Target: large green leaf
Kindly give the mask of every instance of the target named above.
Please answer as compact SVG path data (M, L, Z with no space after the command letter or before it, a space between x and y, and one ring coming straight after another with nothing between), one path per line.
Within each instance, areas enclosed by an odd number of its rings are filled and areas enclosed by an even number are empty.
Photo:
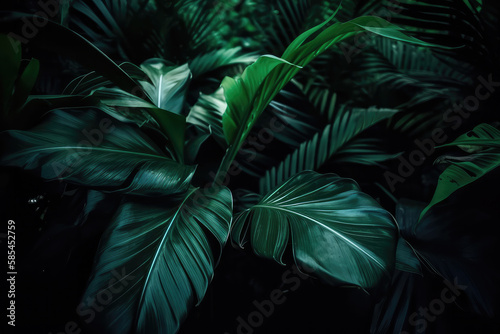
M369 108L367 109L357 108L350 110L342 106L336 114L332 116L334 119L333 123L328 125L320 132L315 135L312 139L301 144L300 147L286 157L278 166L274 167L266 172L265 176L260 179L260 186L261 192L266 192L282 183L295 174L305 170L316 170L320 167L329 159L337 153L343 153L352 160L344 157L344 161L354 161L358 163L372 164L395 157L390 154L383 154L375 147L371 143L359 142L356 143L352 140L363 131L380 121L388 118L394 115L398 111L391 109L386 109Z
M122 204L101 240L94 271L82 300L82 310L91 307L89 302L106 291L112 295L113 300L100 312L96 313L96 319L89 326L101 331L105 329L106 333L175 333L186 316L189 308L202 300L213 274L219 256L211 249L207 233L222 248L227 240L232 217L232 200L230 191L226 188L216 189L194 189L187 193L182 202L174 205L167 203L158 204L142 203L126 200ZM128 275L118 280L114 279L116 273ZM113 290L122 286L122 291L112 294Z
M420 215L420 219L435 205L444 200L457 190L477 180L487 173L500 166L500 131L490 125L483 123L474 128L473 130L459 137L453 142L442 146L449 146L454 145L459 146L467 150L474 150L481 147L485 150L471 155L465 158L455 158L448 157L448 161L452 164L446 168L439 178L437 187L433 196L430 202Z
M323 23L305 32L296 38L288 47L280 58L269 56L262 56L253 64L247 67L241 77L236 79L226 77L222 83L228 106L223 117L223 123L224 131L228 144L239 147L264 109L274 97L293 77L301 68L332 45L363 31L369 31L385 37L421 45L431 45L403 34L399 28L380 18L367 16L357 18L345 23L336 23L319 32L329 21ZM306 39L312 39L306 43Z
M345 179L333 174L322 175L311 171L305 171L293 177L284 184L267 195L256 205L242 212L237 218L232 231L232 240L242 246L247 233L254 251L260 256L273 259L281 263L285 251L290 242L296 264L306 268L330 283L355 285L368 289L376 287L384 279L389 279L395 264L395 257L398 234L394 219L374 199L360 191L358 186L352 179Z
M194 167L180 164L169 158L137 128L117 122L94 110L64 112L56 109L46 121L30 131L8 131L0 134L2 144L2 157L0 163L5 166L14 166L36 171L43 178L49 180L61 179L71 183L107 191L114 191L142 195L148 195L180 193L187 190L195 169Z

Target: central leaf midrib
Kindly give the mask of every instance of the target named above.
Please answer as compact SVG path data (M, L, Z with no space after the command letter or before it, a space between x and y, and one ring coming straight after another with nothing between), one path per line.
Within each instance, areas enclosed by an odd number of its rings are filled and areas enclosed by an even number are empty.
M272 206L259 204L254 206L254 208L261 208L274 209L283 211L300 216L317 224L330 231L364 254L375 262L382 270L387 271L383 265L374 257L363 249L362 247L357 244L333 229L326 225L311 217L307 216L295 211L286 209L278 206Z
M175 212L175 214L157 225L162 225L169 222L167 229L163 233L163 237L159 244L158 244L156 252L149 267L149 271L145 279L143 289L140 296L137 310L136 315L136 323L139 318L139 314L143 304L145 292L149 284L152 271L156 264L159 257L159 255L167 241L167 237L169 236L169 232L173 225L174 220L176 219L181 209L189 198L196 192L198 188L194 188L184 199ZM134 324L135 326L138 324Z
M147 153L139 152L108 148L92 147L89 149L94 150L101 151L119 154L119 153L126 154L143 156L150 157L158 158L167 160L175 162L169 158L165 156ZM88 149L81 146L58 146L54 147L36 148L29 149L22 151L22 154L28 154L26 153L36 152L56 150L62 150L60 151L71 149Z

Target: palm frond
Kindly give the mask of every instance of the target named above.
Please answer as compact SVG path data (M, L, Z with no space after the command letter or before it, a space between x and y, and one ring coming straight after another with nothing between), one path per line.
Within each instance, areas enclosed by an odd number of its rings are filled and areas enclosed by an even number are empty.
M341 106L334 119L334 122L326 126L322 131L318 133L310 140L301 144L299 148L289 155L278 165L267 171L265 175L260 181L260 186L261 192L265 192L279 185L292 176L304 170L316 170L343 148L343 153L348 153L353 155L353 161L373 164L381 160L372 160L366 158L366 154L370 154L375 159L387 160L394 156L393 154L389 155L385 155L369 151L373 147L369 145L351 144L351 151L345 146L354 138L363 131L373 125L382 120L393 116L398 111L393 109L378 109L374 107L366 109L360 108L355 108L349 109ZM363 158L354 158L358 154L363 154Z

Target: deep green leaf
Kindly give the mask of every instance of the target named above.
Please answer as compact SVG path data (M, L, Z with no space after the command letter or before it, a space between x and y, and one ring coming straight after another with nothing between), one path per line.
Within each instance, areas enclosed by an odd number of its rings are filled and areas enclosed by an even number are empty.
M24 70L22 74L19 76L12 99L11 110L16 111L20 109L26 101L29 95L35 84L39 71L39 61L35 59L31 59Z
M30 131L8 131L1 134L3 147L1 164L5 166L14 166L36 171L43 178L49 180L61 179L71 183L111 192L115 191L141 195L166 195L183 192L187 190L195 169L194 167L182 165L166 157L164 153L135 127L129 126L105 117L93 110L66 112L56 109L46 121Z
M461 146L467 149L478 146L490 149L471 155L465 159L459 158L455 161L449 158L450 166L445 169L440 176L436 190L428 206L421 212L420 219L426 214L431 207L444 200L457 190L477 180L487 173L500 166L500 131L487 124L480 124L471 131L459 137L454 141L445 146Z
M230 191L226 188L194 190L189 191L180 204L161 204L141 203L125 199L101 240L93 273L82 300L85 306L103 291L113 292L112 286L122 287L121 291L113 294L113 302L107 305L101 312L97 312L95 321L90 324L92 328L100 329L105 328L107 333L175 333L186 316L190 307L201 301L212 277L219 255L211 249L207 233L222 248L227 240L232 217L232 200ZM128 275L118 280L115 273Z
M173 66L161 59L149 59L141 64L141 68L147 75L151 82L141 81L140 82L150 100L159 108L168 110L179 115L183 110L188 85L192 75L187 63L181 66Z
M273 259L281 263L285 251L290 242L295 261L300 267L304 267L316 275L333 284L343 284L354 285L368 289L376 287L383 279L389 279L394 267L397 241L397 228L391 215L386 211L372 198L360 191L358 186L352 179L344 179L334 174L323 175L310 171L305 171L293 177L280 187L265 196L258 204L239 214L232 231L232 240L241 246L248 234L253 250L260 256Z

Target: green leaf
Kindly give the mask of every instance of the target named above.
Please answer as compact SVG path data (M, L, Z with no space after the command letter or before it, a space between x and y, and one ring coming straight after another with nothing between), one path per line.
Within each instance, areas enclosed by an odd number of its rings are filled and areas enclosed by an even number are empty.
M180 66L172 66L166 61L159 59L149 59L141 64L141 68L147 75L151 82L141 81L140 82L150 100L159 108L171 111L176 114L181 114L185 103L185 97L191 76L191 72L187 64Z
M415 252L409 243L401 237L399 237L398 242L396 254L396 263L395 268L398 270L417 274L421 275L422 271L420 263L417 256Z
M30 93L33 88L39 73L39 61L35 59L31 59L21 75L17 81L14 93L12 97L12 101L11 110L18 111L23 105L26 101Z
M193 75L193 79L199 77L209 72L213 71L222 67L239 64L248 64L254 62L257 58L257 56L253 54L241 54L241 47L236 47L238 48L221 49L200 55L189 62L189 67Z
M278 81L272 81L268 79L270 73L276 68L285 67L299 69L300 67L277 57L267 55L261 57L253 64L247 67L240 78L235 79L228 77L224 78L221 84L224 90L224 94L227 102L227 108L223 116L223 128L226 139L229 145L237 144L246 137L260 114L278 92L284 86Z
M353 180L341 178L333 173L323 175L310 171L305 171L293 177L280 187L268 194L256 205L238 215L232 231L232 240L241 246L248 233L253 249L257 255L273 259L281 263L285 251L290 242L295 262L301 267L309 268L317 276L333 284L346 284L359 286L368 289L376 287L384 279L389 279L395 263L395 257L398 234L394 219L374 199L360 191L358 186Z
M196 103L191 109L186 120L189 124L193 124L203 129L210 129L216 140L223 145L226 146L222 125L222 116L227 105L225 99L222 88L220 88L212 94L201 94Z
M346 161L368 164L374 164L378 161L385 160L395 156L388 154L383 154L369 143L361 142L352 142L353 139L363 131L378 122L393 116L398 111L391 109L387 109L367 108L369 109L355 108L351 110L343 106L333 117L334 119L333 123L326 126L323 131L316 134L312 139L301 144L299 148L285 158L278 166L274 167L266 172L265 176L260 179L260 186L261 192L266 192L282 183L295 174L305 170L316 170L322 166L326 161L334 156L338 153L343 153L351 159L344 157L343 160Z
M192 189L179 204L162 203L158 204L136 202L125 199L101 240L92 277L82 299L84 307L90 307L89 302L104 291L112 294L113 301L96 314L96 319L89 325L93 328L98 329L106 328L106 333L175 333L186 316L190 307L202 300L213 274L219 255L211 249L207 233L215 241L220 251L227 240L232 217L232 200L230 191L226 188L214 188L209 191ZM125 274L120 280L116 280L116 273ZM122 286L121 292L112 293Z
M169 158L137 128L113 120L93 110L74 110L70 112L55 110L47 120L30 131L7 131L1 134L2 154L1 165L22 167L27 170L34 170L47 180L64 180L71 183L110 192L120 192L141 195L166 195L185 192L195 171L193 166L182 165Z
M234 146L228 154L226 160L234 159L235 153L239 148L262 112L274 97L293 77L303 67L320 54L331 46L347 38L364 31L369 31L379 35L415 44L428 46L432 45L403 34L398 27L378 17L365 16L357 18L345 23L336 23L319 32L330 20L328 20L298 36L288 47L280 58L269 56L262 56L253 64L247 67L240 78L234 79L226 77L222 83L228 106L223 116L223 127L227 142L230 146ZM225 161L219 170L218 177L220 178L229 163Z
M184 143L185 137L186 119L183 115L179 115L164 109L160 108L149 102L118 88L99 88L91 93L86 99L98 99L93 103L97 106L104 105L104 111L121 121L132 121L141 126L148 122L152 121L162 132L169 140L169 146L180 163L184 161ZM147 111L147 114L141 111L142 108Z
M479 146L490 149L482 151L479 153L471 155L465 159L459 158L454 161L450 160L451 165L445 169L439 178L437 187L433 196L430 202L420 215L420 221L424 216L433 206L449 197L453 193L457 190L475 181L494 169L500 166L500 131L489 125L484 123L477 126L471 131L459 137L454 142L441 146L462 146L469 148L472 146Z

